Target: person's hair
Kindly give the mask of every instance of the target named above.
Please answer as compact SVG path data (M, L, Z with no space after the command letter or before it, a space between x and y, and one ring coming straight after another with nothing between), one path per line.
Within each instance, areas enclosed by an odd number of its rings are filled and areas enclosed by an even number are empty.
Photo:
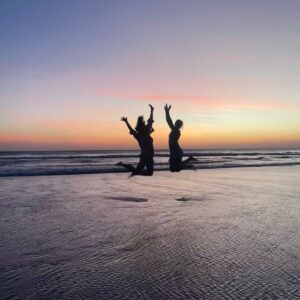
M137 120L136 127L135 126L136 131L140 134L145 134L146 132L146 126L145 121L143 115L140 115Z
M176 119L175 126L178 130L179 129L183 127L183 121L179 119L177 121Z

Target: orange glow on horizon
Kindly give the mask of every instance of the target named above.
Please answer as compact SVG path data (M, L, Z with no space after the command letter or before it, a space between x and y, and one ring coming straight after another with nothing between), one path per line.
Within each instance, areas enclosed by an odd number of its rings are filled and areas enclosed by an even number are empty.
M45 145L67 149L72 148L81 149L138 149L137 143L128 132L127 128L122 124L117 123L113 126L110 124L102 125L99 131L99 124L90 125L86 128L76 127L72 121L70 127L66 127L65 123L57 126L54 130L46 130L43 132L38 132L12 133L8 132L0 134L0 147L7 144L26 145L26 148L39 148L39 146ZM295 132L287 133L267 130L259 132L241 130L229 131L230 130L210 129L204 128L199 130L191 129L189 130L183 129L180 143L183 148L194 148L245 147L275 146L282 145L300 145L300 134ZM168 139L169 129L165 126L158 126L153 134L154 144L156 149L168 149Z

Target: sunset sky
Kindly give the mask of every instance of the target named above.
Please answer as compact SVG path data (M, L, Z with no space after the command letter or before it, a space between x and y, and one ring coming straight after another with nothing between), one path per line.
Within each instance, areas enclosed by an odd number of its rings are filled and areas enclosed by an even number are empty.
M300 147L300 0L253 0L249 1L237 0L158 0L138 1L122 0L71 0L67 1L57 0L0 0L0 150L126 149L138 147L119 117L126 115L133 126L139 114L149 115L148 103L154 104L155 130L153 135L156 148L166 148L169 131L164 118L163 106L165 102L172 104L171 115L184 121L181 144L185 148L211 148Z

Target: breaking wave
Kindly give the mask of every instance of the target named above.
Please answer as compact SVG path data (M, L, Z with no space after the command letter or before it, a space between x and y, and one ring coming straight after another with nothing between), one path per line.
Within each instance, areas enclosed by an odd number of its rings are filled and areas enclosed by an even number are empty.
M23 152L0 152L0 177L9 176L32 176L55 175L97 174L98 173L115 173L124 172L123 168L116 166L116 162L123 161L134 165L138 162L139 152L133 150L127 151L67 151ZM193 155L198 161L193 163L196 169L232 168L245 167L285 166L300 165L300 150L228 150L224 151L214 150L190 150L185 152L185 155ZM158 150L155 156L155 171L159 171L168 170L168 159L169 153L165 150Z

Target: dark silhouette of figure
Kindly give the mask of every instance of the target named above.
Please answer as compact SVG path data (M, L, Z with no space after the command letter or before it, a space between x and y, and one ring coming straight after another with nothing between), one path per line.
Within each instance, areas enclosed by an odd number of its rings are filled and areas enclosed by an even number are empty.
M149 176L153 175L154 162L153 158L154 154L153 139L150 134L155 130L152 127L153 121L154 123L153 116L154 107L149 104L151 110L149 119L148 119L146 124L143 116L142 115L138 117L137 122L135 129L132 128L126 117L122 117L121 121L125 122L129 130L129 132L137 141L139 145L141 150L140 159L138 165L135 167L129 164L124 164L123 162L119 162L117 165L124 167L131 172L132 172L131 176L138 175ZM146 170L143 169L146 167Z
M170 171L173 172L178 172L184 169L194 169L194 167L191 163L190 165L189 162L193 161L197 161L196 160L193 156L189 156L186 160L182 161L183 155L183 151L181 147L179 145L179 139L181 135L181 129L183 125L183 121L178 119L174 125L170 115L170 113L171 105L166 104L164 107L165 108L166 116L166 120L171 130L170 134L169 135L169 146L170 154L169 163Z

